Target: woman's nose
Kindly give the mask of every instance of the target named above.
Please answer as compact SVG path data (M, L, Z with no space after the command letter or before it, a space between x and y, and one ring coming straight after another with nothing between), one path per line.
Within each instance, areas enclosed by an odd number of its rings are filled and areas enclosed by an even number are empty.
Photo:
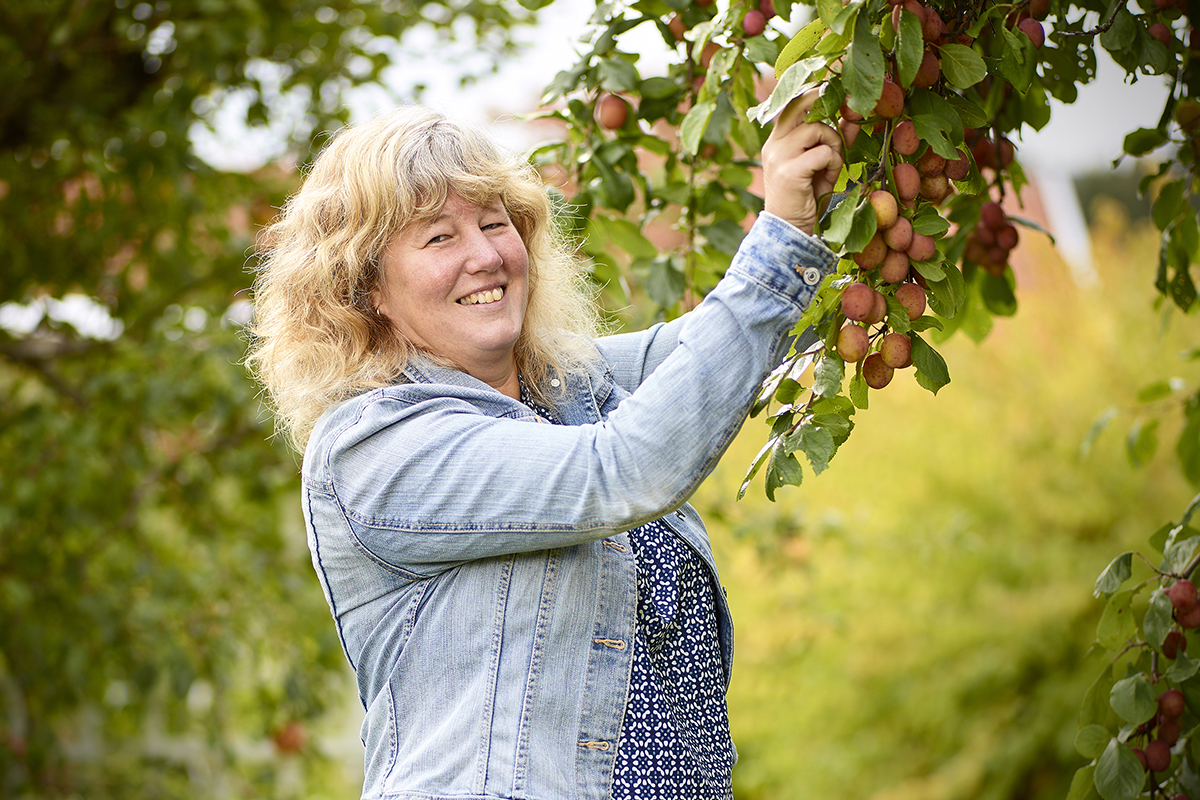
M468 246L467 270L472 272L479 271L485 272L497 270L503 264L503 258L496 245L483 231L479 231L469 239Z

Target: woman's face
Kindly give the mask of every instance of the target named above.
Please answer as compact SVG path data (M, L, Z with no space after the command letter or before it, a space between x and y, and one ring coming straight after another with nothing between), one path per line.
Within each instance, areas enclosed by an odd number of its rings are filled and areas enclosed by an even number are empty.
M515 369L513 350L522 328L528 297L528 256L523 242L500 199L481 207L451 193L435 220L410 224L391 240L382 254L383 282L375 297L379 311L415 346L447 359L467 373L494 386L493 376L506 381Z

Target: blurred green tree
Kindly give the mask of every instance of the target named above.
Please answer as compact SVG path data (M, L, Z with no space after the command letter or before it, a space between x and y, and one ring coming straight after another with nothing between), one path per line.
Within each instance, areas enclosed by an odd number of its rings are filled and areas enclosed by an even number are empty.
M497 57L514 47L512 31L532 18L523 8L497 2L436 0L156 0L3 0L0 9L0 234L4 254L0 287L0 459L0 796L166 797L315 796L335 771L303 726L320 713L345 665L316 582L312 580L294 493L297 463L281 443L273 443L241 366L240 314L254 232L289 191L294 176L281 170L244 174L219 172L195 157L189 135L193 125L213 125L221 97L244 95L248 126L282 125L303 154L309 138L340 123L348 90L377 81L406 33L420 28L445 38L466 37ZM282 96L302 110L291 123L280 115Z

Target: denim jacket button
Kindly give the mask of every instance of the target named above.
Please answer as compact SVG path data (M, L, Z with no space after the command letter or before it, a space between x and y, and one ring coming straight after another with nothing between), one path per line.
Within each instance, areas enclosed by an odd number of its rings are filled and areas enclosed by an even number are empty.
M801 277L804 283L809 286L814 286L820 282L822 277L820 270L812 265L803 270Z

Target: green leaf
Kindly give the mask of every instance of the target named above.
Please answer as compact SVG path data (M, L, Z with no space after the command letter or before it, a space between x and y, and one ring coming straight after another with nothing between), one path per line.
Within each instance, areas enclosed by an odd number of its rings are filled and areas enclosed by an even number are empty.
M1049 123L1051 116L1051 110L1049 98L1041 81L1034 73L1035 80L1027 92L1021 98L1021 110L1024 123L1036 131L1040 131Z
M836 356L824 356L818 363L814 372L813 393L823 397L831 397L837 395L840 391L844 376L844 362Z
M1190 273L1190 266L1180 249L1170 238L1165 238L1160 249L1159 280L1156 281L1156 286L1169 297L1182 310L1188 311L1197 298L1197 290ZM1169 280L1163 278L1169 274Z
M1173 623L1172 614L1173 609L1170 600L1163 591L1154 591L1151 596L1146 613L1143 619L1143 629L1148 643L1156 649L1161 648L1164 640Z
M1137 395L1137 400L1142 403L1151 403L1171 395L1173 391L1171 382L1167 380L1159 380L1146 385L1140 389Z
M834 249L840 249L851 234L854 224L857 210L860 204L860 197L863 185L859 184L848 191L846 195L830 213L828 226L822 231L822 237L829 246Z
M955 144L962 141L962 123L954 107L938 94L926 89L916 89L911 92L908 103L911 117L919 137L940 155L948 159L954 159L958 157Z
M743 228L732 219L720 219L709 225L702 226L699 230L711 245L722 252L732 255L736 253L745 235Z
M1066 800L1098 800L1098 795L1096 791L1094 781L1095 765L1088 765L1077 770L1072 779L1071 785Z
M1093 759L1099 757L1103 752L1112 736L1108 729L1100 725L1092 724L1081 728L1077 733L1074 744L1077 751L1085 757Z
M974 128L986 127L990 118L981 106L970 98L954 93L949 93L947 100L952 106L959 117L963 126Z
M784 47L774 65L776 79L780 79L788 68L794 64L812 48L813 48L828 29L821 17L816 17L793 36Z
M850 229L843 244L847 253L859 253L868 243L877 231L877 219L873 208L867 199L863 198L854 208Z
M1097 762L1094 777L1096 790L1104 800L1136 800L1145 781L1145 773L1136 755L1126 746L1115 739L1111 739Z
M788 437L788 448L790 452L801 451L806 455L815 475L821 474L828 466L837 448L831 432L807 422L800 426L795 433Z
M900 15L901 19L896 54L898 65L898 74L900 85L906 89L910 87L920 67L924 54L924 42L921 21L912 13L904 9Z
M600 88L612 92L634 92L639 86L639 76L633 64L620 56L601 59L598 66L600 78Z
M1182 207L1184 193L1186 186L1182 179L1169 182L1162 186L1152 206L1152 218L1157 228L1164 232L1179 213Z
M833 33L840 35L844 33L846 26L850 20L856 16L866 16L857 14L864 4L859 0L846 4L838 0L817 0L816 4L819 17Z
M647 293L656 304L663 308L669 308L675 305L682 297L686 287L686 282L684 274L677 264L675 258L670 256L663 256L650 261L650 270L645 282L645 288Z
M701 135L701 141L719 145L725 143L729 137L731 125L735 114L728 91L721 91L716 97L716 106L707 123Z
M823 407L831 402L840 402L844 406L833 412L815 413L812 419L813 424L829 431L835 443L839 445L847 439L853 427L853 421L849 418L854 412L854 406L843 396L839 398L829 398L814 404L814 408Z
M1102 595L1111 597L1132 574L1131 568L1133 552L1131 551L1122 554L1113 560L1098 577L1094 586L1093 595L1098 598Z
M774 447L779 443L780 437L776 436L768 441L761 449L753 460L744 477L737 494L737 500L743 499L748 488L753 479L765 463L772 452Z
M1190 206L1185 204L1172 229L1172 242L1180 251L1185 262L1193 263L1200 259L1200 216L1192 212Z
M1134 156L1142 156L1147 154L1167 143L1169 139L1165 132L1157 129L1138 128L1125 136L1123 142L1123 151Z
M683 120L680 130L681 142L686 152L692 155L698 154L705 131L717 105L715 99L709 99L696 104L691 108Z
M766 483L766 493L770 501L775 502L775 491L784 486L790 485L799 486L803 479L803 472L800 464L793 454L786 451L782 437L772 446L767 466Z
M641 80L639 92L643 98L659 100L666 99L675 96L680 90L677 82L668 78L657 76Z
M1097 640L1099 644L1107 649L1114 649L1122 645L1134 636L1136 632L1136 626L1130 604L1132 592L1124 591L1112 595L1106 605L1097 626Z
M861 370L861 361L857 366L855 374L851 379L849 386L849 395L852 402L856 408L866 410L869 406L869 388L866 383Z
M588 238L601 242L609 242L635 259L651 260L658 255L658 248L643 236L637 224L625 218L615 218L597 213L588 220L586 229Z
M1148 539L1149 544L1156 552L1165 553L1167 546L1167 542L1171 534L1175 527L1174 523L1169 522L1160 526Z
M928 283L929 289L927 293L930 309L935 313L947 319L952 319L957 315L965 302L967 297L967 290L962 272L957 267L951 266L945 270L945 279ZM916 270L924 275L924 271L919 264Z
M1117 11L1109 28L1101 33L1100 42L1103 48L1114 53L1128 48L1134 44L1137 38L1139 24L1135 17L1122 5Z
M1176 454L1179 459L1184 475L1193 486L1200 485L1200 403L1189 401L1185 409L1186 421L1177 441L1176 446Z
M843 63L843 85L847 92L849 106L864 116L870 115L882 92L885 65L878 37L872 32L872 21L867 13L859 13L855 21L854 34Z
M941 65L943 74L951 85L959 89L967 89L981 81L987 74L986 66L981 56L971 47L955 43L951 43L941 46Z
M887 305L887 312L886 316L889 327L895 332L903 334L907 334L913 329L911 323L908 318L907 312L893 294L884 294Z
M911 355L913 364L917 371L917 380L920 385L935 394L951 381L946 363L942 357L916 333L911 333L910 338L912 349Z
M1142 467L1148 464L1153 457L1158 445L1158 437L1157 433L1160 419L1154 418L1146 420L1140 419L1134 421L1126 436L1126 452L1129 462L1136 467Z
M980 294L986 308L993 314L997 316L1014 316L1017 310L1017 299L1006 275L996 275L989 273L985 273L980 284Z
M1015 32L1005 26L998 26L1004 40L1004 47L999 66L999 72L1019 92L1024 93L1032 83L1037 61L1030 39L1022 33Z
M1144 25L1139 25L1137 32L1138 40L1136 44L1139 50L1139 61L1148 73L1160 75L1166 73L1174 62L1174 56L1164 45L1150 34Z
M748 109L747 116L759 124L764 126L778 115L794 99L815 86L814 77L826 69L825 58L819 56L796 62L788 67L766 100L762 103Z
M1185 527L1180 533L1185 534L1183 538L1168 543L1164 542L1165 548L1163 560L1164 571L1172 573L1180 572L1196 552L1198 541L1194 535L1185 535L1189 529Z
M1108 664L1089 687L1085 695L1078 718L1078 726L1083 727L1093 724L1104 725L1109 718L1114 716L1111 709L1110 700L1111 691L1114 681L1111 664Z
M922 262L910 260L910 266L928 282L936 282L944 280L947 276L946 270L943 267L943 262L937 260ZM954 267L950 268L958 271Z
M945 234L950 229L950 222L926 205L911 221L914 232L939 237Z
M1200 668L1200 660L1191 659L1185 651L1181 649L1177 653L1176 658L1164 675L1167 680L1175 684L1181 684L1194 676Z
M945 330L944 323L939 319L930 315L925 315L914 320L910 324L910 330L919 332L932 329L939 331Z
M624 169L615 169L602 158L592 158L589 163L595 170L598 176L591 186L599 201L605 206L614 210L624 212L635 199L636 193L632 179Z

